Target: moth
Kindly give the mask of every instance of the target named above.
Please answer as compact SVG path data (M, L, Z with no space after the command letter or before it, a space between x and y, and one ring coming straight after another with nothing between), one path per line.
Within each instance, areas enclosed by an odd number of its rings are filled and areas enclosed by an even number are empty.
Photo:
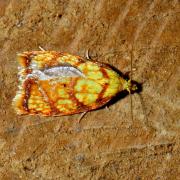
M13 101L13 105L17 113L21 115L33 115L37 114L45 116L56 116L67 115L90 111L102 107L120 92L125 90L129 92L137 90L137 86L130 81L125 79L108 65L97 61L88 60L79 56L74 55L67 53L62 53L54 51L34 51L30 52L24 52L18 55L17 59L20 65L18 74L19 78L19 88Z

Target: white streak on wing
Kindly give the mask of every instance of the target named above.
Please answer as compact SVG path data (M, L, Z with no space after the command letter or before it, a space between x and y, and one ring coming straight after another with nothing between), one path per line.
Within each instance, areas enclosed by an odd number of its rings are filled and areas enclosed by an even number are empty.
M44 72L46 75L57 77L57 76L64 77L84 77L84 74L79 70L71 66L61 66L59 67L54 67L49 69L45 69Z
M28 77L36 77L41 80L47 80L56 78L73 77L85 77L85 75L79 70L71 66L62 66L58 67L55 67L47 69L43 70L45 71L39 71L41 70L34 69L31 74L28 75Z

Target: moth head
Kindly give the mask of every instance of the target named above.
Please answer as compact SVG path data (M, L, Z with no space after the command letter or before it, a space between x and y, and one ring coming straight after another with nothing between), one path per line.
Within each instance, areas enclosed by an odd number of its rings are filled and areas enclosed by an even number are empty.
M124 85L124 89L128 91L128 92L132 94L132 93L137 91L138 89L138 87L136 83L130 80L126 80Z

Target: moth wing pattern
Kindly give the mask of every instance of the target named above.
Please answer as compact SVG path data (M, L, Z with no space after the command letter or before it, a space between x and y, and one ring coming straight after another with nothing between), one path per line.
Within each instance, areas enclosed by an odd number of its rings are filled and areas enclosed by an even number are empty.
M126 81L117 73L108 66L100 62L86 60L79 56L72 55L68 53L61 53L54 51L34 51L30 52L25 52L18 55L18 59L20 66L19 75L20 87L14 99L14 103L17 114L41 114L47 116L66 115L89 111L101 107L120 91L124 89Z

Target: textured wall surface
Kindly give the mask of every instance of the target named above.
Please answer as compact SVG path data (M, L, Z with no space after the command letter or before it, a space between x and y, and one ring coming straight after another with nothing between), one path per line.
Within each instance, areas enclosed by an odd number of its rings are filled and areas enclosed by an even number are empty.
M179 47L180 41L180 23L179 0L47 0L0 0L0 179L101 179L157 179L177 179L180 172L179 166L180 162L180 118L178 96L180 89L178 80L180 73L179 65L180 53ZM133 62L133 79L142 84L142 91L138 94L132 94L133 104L131 109L129 96L119 99L106 108L90 112L78 123L79 114L70 116L59 117L17 116L11 105L17 89L18 81L17 77L18 67L16 60L16 53L31 50L38 50L38 45L47 50L54 50L72 53L83 56L88 48L91 57L112 65L124 73L131 70L131 51ZM133 109L133 120L131 111ZM130 50L133 44L133 51Z

